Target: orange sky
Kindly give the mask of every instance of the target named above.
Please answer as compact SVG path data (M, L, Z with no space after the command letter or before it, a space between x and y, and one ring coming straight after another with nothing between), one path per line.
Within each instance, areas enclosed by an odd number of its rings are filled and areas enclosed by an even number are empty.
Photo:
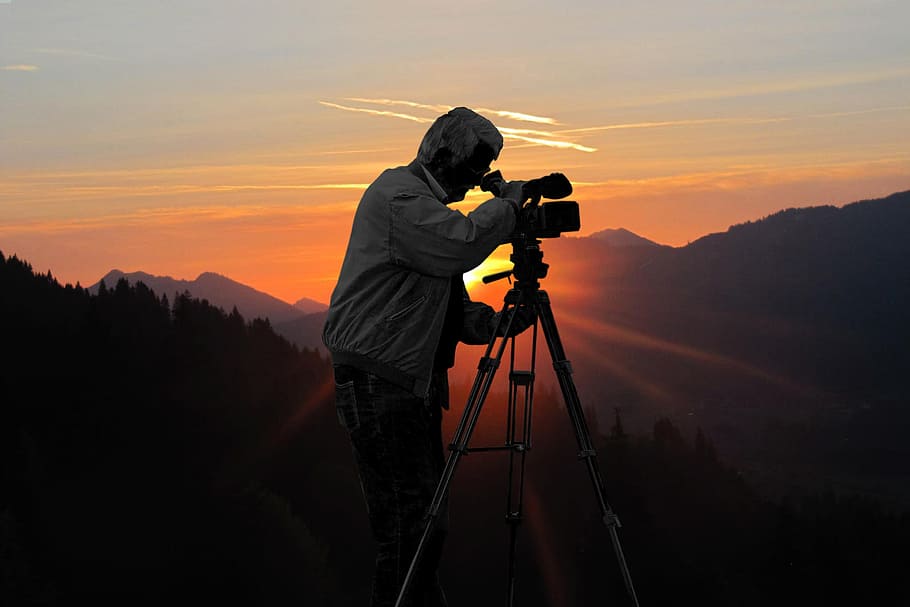
M569 8L504 1L495 5L424 3L417 11L405 0L360 7L271 0L253 14L237 3L194 0L166 9L156 2L13 3L0 4L0 252L19 255L64 281L91 284L112 268L192 279L204 270L217 272L291 302L304 296L327 302L341 261L354 208L364 187L384 168L409 163L429 122L448 107L466 104L489 116L506 135L506 147L496 166L509 178L529 178L560 170L573 180L582 215L582 234L621 226L658 242L679 246L706 234L789 207L844 203L910 189L910 44L902 26L910 20L906 3L802 2L754 5L657 2L647 8L586 1ZM477 12L498 25L495 36L478 36L467 45L461 32L476 27ZM502 44L503 23L520 32L561 32L560 36L517 36ZM483 197L478 192L458 207L466 212ZM386 44L368 45L378 27Z

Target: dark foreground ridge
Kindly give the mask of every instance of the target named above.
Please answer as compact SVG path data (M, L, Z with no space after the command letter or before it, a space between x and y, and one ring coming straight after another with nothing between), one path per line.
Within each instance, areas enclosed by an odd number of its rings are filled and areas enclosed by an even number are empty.
M0 332L3 336L0 414L2 477L0 506L0 604L67 604L75 602L149 604L182 599L207 603L342 605L366 604L373 548L355 540L369 534L348 446L334 416L330 363L316 352L292 347L268 325L181 295L171 302L140 284L117 283L95 295L34 272L24 261L0 256ZM623 540L642 604L773 605L900 603L910 598L903 576L910 519L870 499L828 492L800 499L768 500L755 493L738 474L719 461L710 438L699 432L687 439L672 422L657 419L648 435L628 436L618 415L596 439L611 499L624 524ZM535 448L529 461L528 514L521 542L520 603L530 606L623 603L624 592L583 471L575 458L570 429L552 394L542 389L535 411ZM504 477L497 459L468 457L453 489L451 539L443 574L452 604L501 605L505 572ZM478 440L497 441L502 429L492 423L478 429Z

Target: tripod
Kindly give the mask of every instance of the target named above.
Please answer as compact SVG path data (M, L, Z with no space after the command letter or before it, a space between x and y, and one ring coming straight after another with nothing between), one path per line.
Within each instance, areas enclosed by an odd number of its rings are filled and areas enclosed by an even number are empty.
M512 607L515 598L517 530L522 518L524 480L526 456L531 447L531 417L533 406L534 369L536 362L538 322L544 334L579 449L578 457L585 463L589 477L593 485L603 521L607 528L623 579L632 604L638 607L638 600L618 536L619 520L606 499L604 485L579 397L571 376L572 369L559 336L548 293L540 289L539 279L546 277L548 265L544 263L539 239L524 235L512 240L513 252L510 258L514 266L513 270L486 277L484 283L514 275L517 281L506 295L492 335L481 360L462 416L449 447L450 453L426 516L427 522L394 607L402 606L446 497L457 466L462 456L475 451L507 450L510 454L510 465L506 520L510 528L508 606ZM498 447L469 448L468 443L476 427L482 407L487 397L496 371L499 367L513 322L521 306L530 308L537 314L532 329L531 369L524 371L515 370L514 337L510 360L508 415L506 444ZM522 435L516 441L519 392L523 393ZM517 466L518 496L513 494Z

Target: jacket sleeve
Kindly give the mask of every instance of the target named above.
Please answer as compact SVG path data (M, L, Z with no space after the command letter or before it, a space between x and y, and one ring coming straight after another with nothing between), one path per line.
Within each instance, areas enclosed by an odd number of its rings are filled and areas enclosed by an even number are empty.
M492 334L492 322L496 312L490 305L470 300L467 290L463 288L463 324L459 340L464 343L472 345L484 345L488 343Z
M395 195L390 204L390 236L389 246L391 262L426 275L449 277L464 273L479 265L514 229L516 219L512 203L500 198L493 198L483 203L466 216L459 211L451 209L437 199L418 193L403 192Z

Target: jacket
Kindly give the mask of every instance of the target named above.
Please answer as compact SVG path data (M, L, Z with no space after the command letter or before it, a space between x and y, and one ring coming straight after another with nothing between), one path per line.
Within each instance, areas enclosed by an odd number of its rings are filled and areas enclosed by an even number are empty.
M440 339L453 277L473 269L512 233L516 221L512 203L499 197L488 200L467 215L448 207L434 195L421 166L415 161L409 165L386 170L367 188L356 211L347 249L337 284L333 292L322 338L335 364L348 364L376 374L424 398L428 394L435 352ZM464 291L465 302L463 327L459 339L467 343L487 343L490 335L489 321L494 312L485 304L470 301Z

